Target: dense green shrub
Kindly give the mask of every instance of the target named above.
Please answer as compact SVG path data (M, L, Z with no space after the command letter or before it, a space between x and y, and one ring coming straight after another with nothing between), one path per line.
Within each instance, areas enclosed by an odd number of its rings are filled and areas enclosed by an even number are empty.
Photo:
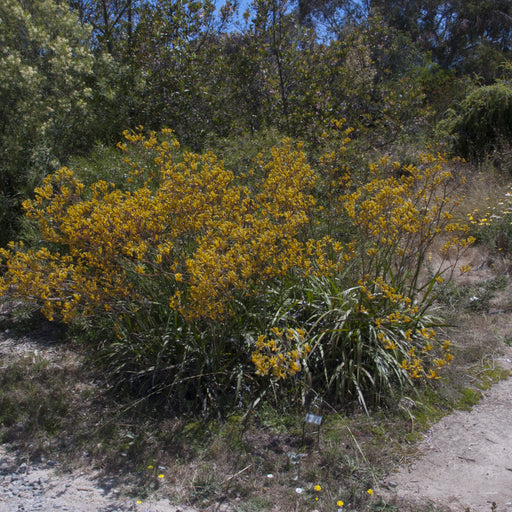
M512 139L512 87L510 83L505 81L500 81L492 85L477 87L470 91L456 110L451 109L447 113L445 120L440 123L439 127L442 131L452 137L454 148L461 156L474 159L481 160L494 151L498 151L510 146Z
M36 0L29 2L6 0L0 3L0 245L4 244L17 233L21 202L30 195L46 174L57 170L72 153L88 151L96 139L118 139L126 121L125 108L117 96L117 83L127 81L127 71L107 55L95 54L89 46L90 32L87 26L81 26L76 15L70 11L67 3L50 0Z

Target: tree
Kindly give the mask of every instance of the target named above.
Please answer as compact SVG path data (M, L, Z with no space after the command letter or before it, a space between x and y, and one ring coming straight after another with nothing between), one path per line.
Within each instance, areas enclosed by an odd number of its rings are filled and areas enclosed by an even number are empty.
M141 0L70 0L70 6L77 14L82 25L90 25L92 28L92 33L95 43L99 48L107 51L111 54L120 54L131 53L133 41L133 34L141 7Z
M85 150L101 133L95 121L102 115L102 102L116 95L107 76L95 79L99 67L104 70L110 65L108 60L100 56L96 60L89 46L90 30L79 23L77 17L64 1L44 0L4 0L0 4L0 244L5 243L16 231L21 202L46 173L55 169L73 152Z
M225 18L218 19L215 14L215 5L209 0L160 0L145 6L140 12L140 16L134 34L134 53L131 64L141 78L142 85L140 110L138 114L138 121L145 126L154 129L170 127L176 131L182 141L197 148L207 133L212 100L209 93L210 82L215 79L215 65L209 58L215 58L211 50L216 47L217 38L225 24Z
M486 0L482 1L452 0L445 1L441 0L371 0L371 9L380 13L389 25L409 34L411 38L421 44L424 51L430 52L435 62L445 69L454 68L464 71L475 61L480 59L483 71L488 63L479 58L485 48L504 54L509 54L512 49L512 2L508 0Z
M475 86L457 106L456 109L449 109L446 114L445 119L439 123L439 129L444 135L452 138L454 150L463 157L472 159L481 160L493 153L497 156L503 151L510 151L512 136L512 86L510 81L500 80L493 84L481 86Z
M325 27L324 30L331 31L338 31L348 23L352 23L361 18L364 11L362 2L355 0L298 0L297 5L298 16L301 25L312 26Z

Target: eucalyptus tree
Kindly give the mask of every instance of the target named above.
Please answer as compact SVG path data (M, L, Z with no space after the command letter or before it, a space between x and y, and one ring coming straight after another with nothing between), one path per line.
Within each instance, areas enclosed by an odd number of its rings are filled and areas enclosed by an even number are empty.
M92 34L96 45L112 54L126 53L131 51L133 39L133 33L139 17L139 11L144 3L140 0L70 0L70 6L77 14L82 25L90 25L92 29Z
M216 83L216 55L217 41L226 26L230 13L229 2L218 17L214 3L210 0L157 0L144 5L139 12L139 17L133 35L133 55L130 61L133 68L137 73L140 89L140 100L137 118L140 123L149 128L170 127L177 132L180 140L197 148L210 129L210 116L216 99L212 96L212 82Z
M468 70L485 72L490 63L489 56L493 55L493 60L497 60L497 55L510 55L512 48L512 0L372 0L369 2L371 10L377 10L388 24L410 35L413 40L419 42L425 51L430 52L435 62L445 69L456 68L462 71ZM479 69L475 69L475 63L479 66Z

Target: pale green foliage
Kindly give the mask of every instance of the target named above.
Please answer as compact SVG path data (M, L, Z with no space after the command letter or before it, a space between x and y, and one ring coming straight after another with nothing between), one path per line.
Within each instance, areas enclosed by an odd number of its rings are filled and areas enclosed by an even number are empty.
M100 67L104 72L109 65L107 57L96 58L88 46L89 30L80 25L76 16L65 3L51 0L35 0L27 3L16 0L5 0L0 3L0 224L3 239L15 227L16 212L21 199L34 188L47 172L55 170L70 153L87 147L95 135L94 123L96 116L92 104L98 97L98 80L94 77ZM103 76L100 96L106 100L112 92L107 79Z
M2 120L10 129L20 130L20 120L32 131L31 135L47 141L56 141L61 148L72 139L76 139L76 131L90 115L88 104L93 95L91 80L93 75L94 59L92 52L87 47L88 31L80 26L77 19L64 4L58 5L51 0L38 0L31 2L29 8L24 8L18 0L6 0L0 7L0 17L4 29L0 35L0 92L3 102Z

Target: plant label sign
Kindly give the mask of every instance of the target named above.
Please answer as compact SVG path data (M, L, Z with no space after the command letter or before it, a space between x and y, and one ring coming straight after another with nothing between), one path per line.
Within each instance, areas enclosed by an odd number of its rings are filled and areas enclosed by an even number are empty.
M322 420L322 416L317 415L309 413L307 414L306 415L305 422L317 425L321 425Z

